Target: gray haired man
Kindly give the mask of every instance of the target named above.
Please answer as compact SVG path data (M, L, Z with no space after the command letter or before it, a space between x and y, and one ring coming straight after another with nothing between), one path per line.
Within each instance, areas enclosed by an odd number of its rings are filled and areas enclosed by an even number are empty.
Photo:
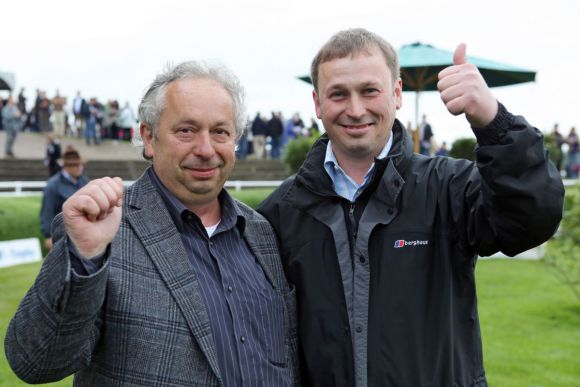
M75 373L75 386L289 386L298 384L294 294L284 276L273 231L262 216L230 197L223 187L234 165L236 140L244 126L245 113L242 88L235 76L223 67L187 62L171 68L156 78L144 96L139 109L144 156L153 164L125 193L120 178L106 178L92 181L65 202L62 213L53 224L53 249L46 258L38 278L22 302L6 334L6 351L11 367L20 378L31 383L51 382Z

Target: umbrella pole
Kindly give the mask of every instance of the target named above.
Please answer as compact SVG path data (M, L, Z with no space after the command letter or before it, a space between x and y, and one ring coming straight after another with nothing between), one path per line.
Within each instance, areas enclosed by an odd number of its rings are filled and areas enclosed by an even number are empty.
M418 116L419 114L419 100L420 92L418 91L416 92L415 107L415 120L416 130L419 126Z
M419 124L418 120L419 104L419 96L420 92L416 90L415 107L415 127L413 128L407 128L411 130L413 143L413 148L415 153L419 153Z

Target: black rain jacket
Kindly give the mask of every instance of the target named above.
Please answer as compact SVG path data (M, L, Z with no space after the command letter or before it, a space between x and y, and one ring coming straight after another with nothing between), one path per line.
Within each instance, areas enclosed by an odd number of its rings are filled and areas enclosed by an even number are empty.
M357 201L355 227L346 209L351 203L335 194L332 183L323 166L328 137L324 136L316 143L298 173L284 182L258 209L272 223L279 237L282 257L288 280L296 286L298 305L299 329L304 385L346 387L355 386L353 345L344 291L337 253L349 253L352 259L368 260L370 267L368 322L367 376L369 386L487 386L483 364L474 272L477 256L486 256L501 251L511 256L540 244L552 236L561 220L564 192L562 180L544 148L542 134L519 116L512 116L500 103L498 115L488 127L474 130L477 138L476 162L443 157L430 158L413 153L411 140L402 124L396 119L393 129L393 145L386 159L376 161L377 172L373 181ZM365 243L352 243L357 238L366 238Z

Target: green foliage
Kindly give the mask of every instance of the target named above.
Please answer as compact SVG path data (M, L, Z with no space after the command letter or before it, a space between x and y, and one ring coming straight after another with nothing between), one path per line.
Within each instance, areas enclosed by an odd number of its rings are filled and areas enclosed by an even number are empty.
M450 157L461 159L460 158L469 160L474 161L475 159L475 155L474 151L477 143L475 138L459 138L453 142L451 149L449 152Z
M315 136L310 137L299 137L293 140L289 141L285 148L283 156L283 160L287 167L292 173L296 173L306 158L307 155L315 141L319 138Z
M564 216L557 234L552 240L548 242L548 246L545 258L545 263L553 269L559 280L570 288L580 303L580 196L580 186L577 185L567 188L564 205Z

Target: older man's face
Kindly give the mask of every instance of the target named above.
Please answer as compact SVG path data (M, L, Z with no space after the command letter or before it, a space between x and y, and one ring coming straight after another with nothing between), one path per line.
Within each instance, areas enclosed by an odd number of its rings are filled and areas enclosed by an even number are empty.
M209 79L187 78L173 82L167 87L165 108L160 117L155 136L151 136L148 130L141 130L146 154L153 157L153 167L163 184L182 202L191 209L213 203L231 172L235 162L235 143L236 135L234 105L231 97L221 84Z

